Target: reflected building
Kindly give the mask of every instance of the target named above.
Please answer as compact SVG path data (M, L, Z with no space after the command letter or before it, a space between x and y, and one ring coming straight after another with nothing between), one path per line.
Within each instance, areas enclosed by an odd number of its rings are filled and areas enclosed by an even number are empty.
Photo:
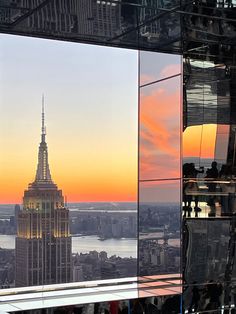
M38 162L36 176L34 182L29 184L28 189L24 191L23 202L23 209L18 211L17 220L16 257L16 286L27 286L49 284L71 282L71 238L69 228L69 210L65 207L64 198L62 192L53 181L51 177L48 161L48 153L46 139L46 130L44 124L44 108L42 114L42 128L41 141L38 154Z
M163 11L160 11L160 8L171 8L178 5L178 0L173 0L169 1L169 0L163 2L162 0L143 0L139 2L141 2L142 8L140 11L140 24L145 24L140 30L140 35L142 38L146 38L147 42L151 42L155 43L162 39L168 40L169 39L173 40L173 38L178 41L179 31L179 17L174 12L168 19L164 18L157 19L153 19L153 17ZM147 23L150 19L151 23L149 22Z
M89 37L94 35L99 36L116 36L121 27L121 12L120 5L118 5L119 0L117 1L109 2L89 0L83 0L79 1L75 0L57 0L49 1L45 6L45 1L39 0L23 0L13 1L6 1L5 6L0 15L0 21L6 24L11 23L19 23L24 28L30 28L39 31L46 28L52 32L63 33L79 33L84 34ZM34 11L29 16L29 18L25 18L32 9Z

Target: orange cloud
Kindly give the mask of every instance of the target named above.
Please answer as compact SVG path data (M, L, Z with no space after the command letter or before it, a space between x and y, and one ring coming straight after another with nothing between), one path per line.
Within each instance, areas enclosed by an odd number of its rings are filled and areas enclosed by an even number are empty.
M140 85L143 85L151 82L156 80L154 76L147 74L144 73L140 75Z
M140 131L140 175L141 179L171 178L180 176L180 117L181 113L180 108L180 82L178 78L159 83L147 88L142 89L140 109L140 120L141 124Z
M161 79L181 73L181 64L170 64L166 66L159 72L161 73L157 73L155 76L149 73L141 73L140 76L140 85L144 85L155 81Z
M166 77L181 73L181 63L177 64L170 64L165 67L161 72L161 76Z

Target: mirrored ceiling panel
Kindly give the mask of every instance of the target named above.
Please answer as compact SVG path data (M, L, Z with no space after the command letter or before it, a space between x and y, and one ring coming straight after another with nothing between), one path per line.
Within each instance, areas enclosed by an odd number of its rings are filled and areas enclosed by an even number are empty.
M160 50L169 51L171 52L173 48L178 52L179 44L175 45L180 39L180 17L179 13L173 13L180 8L179 0L171 1L157 1L113 0L109 1L93 0L35 0L25 1L21 0L15 1L13 0L7 1L2 0L0 4L1 15L0 22L0 31L2 32L67 40L115 46L135 48L154 49L160 46Z

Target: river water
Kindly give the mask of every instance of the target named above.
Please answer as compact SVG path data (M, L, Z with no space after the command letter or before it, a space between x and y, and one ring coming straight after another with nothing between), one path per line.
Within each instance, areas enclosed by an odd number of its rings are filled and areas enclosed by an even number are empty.
M119 256L123 258L126 257L130 257L137 258L137 239L120 238L122 239L111 239L101 240L96 236L73 236L72 239L72 253L87 253L91 251L95 250L99 252L106 251L109 257L113 255ZM15 235L4 235L0 234L0 248L9 249L15 249ZM180 247L180 239L169 239L169 245L175 247ZM164 240L159 240L160 245Z
M120 239L113 239L101 240L96 236L77 236L72 238L72 253L87 253L94 250L99 251L97 252L106 251L109 256L116 255L122 257L122 258L127 257L132 257L137 258L137 243L136 239L128 239L124 238ZM7 249L15 249L15 235L0 235L0 247Z

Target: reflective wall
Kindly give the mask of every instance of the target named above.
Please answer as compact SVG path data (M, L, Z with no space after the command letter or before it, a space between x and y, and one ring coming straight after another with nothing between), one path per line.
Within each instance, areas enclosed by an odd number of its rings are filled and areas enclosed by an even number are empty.
M184 286L183 301L183 312L188 313L235 313L235 198L236 194L235 165L235 59L235 47L233 39L235 32L235 1L195 1L188 5L188 9L191 14L184 16L183 38L185 38L184 49L183 118L183 194L182 202L183 228L183 282Z
M182 201L183 225L183 282L184 286L183 299L183 310L190 312L219 313L223 311L227 313L234 313L235 309L235 213L236 182L235 176L235 80L234 61L223 59L216 61L209 57L204 60L185 58L184 63L184 107L183 148L183 197ZM227 311L222 309L228 307Z
M99 44L105 45L139 49L140 48L152 49L161 51L180 52L181 47L180 36L180 13L175 12L180 6L180 0L149 1L137 0L104 0L100 1L92 0L31 0L27 1L3 0L0 5L1 14L0 25L0 31L15 34L32 35L42 37Z
M207 311L213 310L218 311L223 307L235 307L235 303L234 288L235 284L234 247L234 237L235 219L201 219L188 219L184 221L183 230L183 280L184 284L183 301L183 308L191 312Z
M139 100L139 200L138 242L139 276L180 273L180 209L181 187L181 133L181 58L177 56L145 52L141 51L139 55L140 71Z
M214 217L231 216L235 211L235 139L235 115L232 111L234 107L235 98L232 94L233 91L231 86L233 78L229 66L208 61L204 61L185 59L185 102L183 142L183 175L184 179L183 190L183 213L184 217Z

